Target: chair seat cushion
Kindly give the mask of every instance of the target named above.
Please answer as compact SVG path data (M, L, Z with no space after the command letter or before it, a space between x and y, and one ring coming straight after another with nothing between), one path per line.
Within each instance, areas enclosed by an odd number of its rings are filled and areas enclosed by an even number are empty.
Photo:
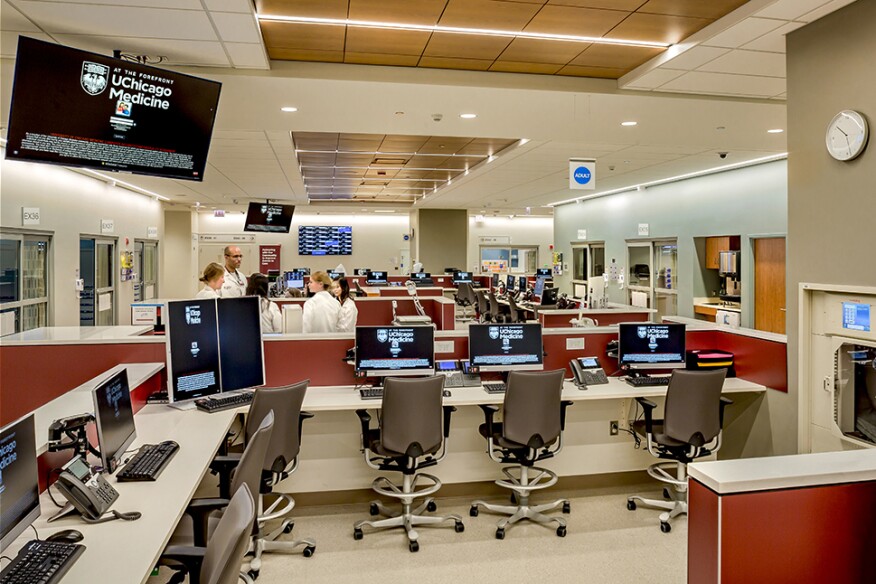
M528 451L528 445L509 440L503 436L503 423L493 423L493 443L501 448L514 451L520 451L524 452ZM479 426L479 432L483 437L488 439L492 437L488 435L486 423ZM545 446L549 446L557 440L553 440L543 445Z
M405 454L384 447L380 439L380 429L370 429L368 434L367 439L371 452L379 456L389 458L395 458L404 456ZM433 454L439 450L441 445L440 442L438 444L430 446L423 454Z
M654 420L652 424L652 437L655 442L669 448L683 447L688 446L688 443L674 439L664 433L664 425L663 420ZM645 420L634 421L632 426L634 431L641 436L647 436Z

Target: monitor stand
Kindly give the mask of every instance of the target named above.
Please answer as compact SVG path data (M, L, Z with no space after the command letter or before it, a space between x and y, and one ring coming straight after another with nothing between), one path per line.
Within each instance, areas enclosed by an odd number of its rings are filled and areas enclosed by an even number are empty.
M168 403L167 405L172 408L183 411L194 410L196 407L194 399L187 399L189 400L175 401L177 402Z

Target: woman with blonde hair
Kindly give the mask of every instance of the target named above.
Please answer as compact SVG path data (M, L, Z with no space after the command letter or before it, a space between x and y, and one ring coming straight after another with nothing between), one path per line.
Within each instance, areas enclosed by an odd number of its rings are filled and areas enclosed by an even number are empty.
M204 288L196 294L196 298L216 298L221 297L219 293L224 283L224 279L225 269L219 264L214 262L207 265L204 270L203 274L199 280L204 283Z
M337 331L340 305L329 291L333 282L326 273L321 270L311 274L307 287L313 296L304 303L302 333L333 333Z

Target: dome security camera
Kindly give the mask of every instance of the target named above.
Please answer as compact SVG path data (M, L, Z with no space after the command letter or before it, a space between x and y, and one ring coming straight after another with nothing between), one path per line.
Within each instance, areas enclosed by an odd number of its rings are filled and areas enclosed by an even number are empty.
M729 153L727 152L719 152L718 155L721 160L726 159Z
M443 118L443 114L439 113L435 113L430 116L434 120L432 121L438 122L442 121Z

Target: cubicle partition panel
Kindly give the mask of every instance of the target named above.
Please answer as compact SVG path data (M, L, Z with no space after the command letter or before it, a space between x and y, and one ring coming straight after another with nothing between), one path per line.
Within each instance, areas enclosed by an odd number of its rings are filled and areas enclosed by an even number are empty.
M379 290L380 297L390 297L394 298L401 297L410 297L406 287L402 286L391 286L389 287L380 287ZM425 297L436 297L443 296L443 288L437 287L417 287L417 296L421 299Z
M787 360L787 343L740 334L724 330L688 330L686 337L687 349L716 349L734 353L734 363L737 376L778 391L788 393Z
M393 318L392 302L397 301L397 315L416 315L417 313L413 300L405 292L404 297L390 298L380 298L376 297L360 298L356 300L356 306L358 311L357 324L361 326L377 326L384 325L389 326ZM455 325L454 316L454 302L439 296L434 297L421 298L420 302L427 316L431 318L438 330L453 329ZM280 299L276 302L281 306L288 304L302 304L307 299Z
M604 310L585 310L581 312L574 310L538 310L538 321L546 328L561 328L570 326L570 320L578 318L578 314L594 319L601 326L607 326L625 322L650 321L650 315L649 311L635 310L629 311L622 309L608 309Z

